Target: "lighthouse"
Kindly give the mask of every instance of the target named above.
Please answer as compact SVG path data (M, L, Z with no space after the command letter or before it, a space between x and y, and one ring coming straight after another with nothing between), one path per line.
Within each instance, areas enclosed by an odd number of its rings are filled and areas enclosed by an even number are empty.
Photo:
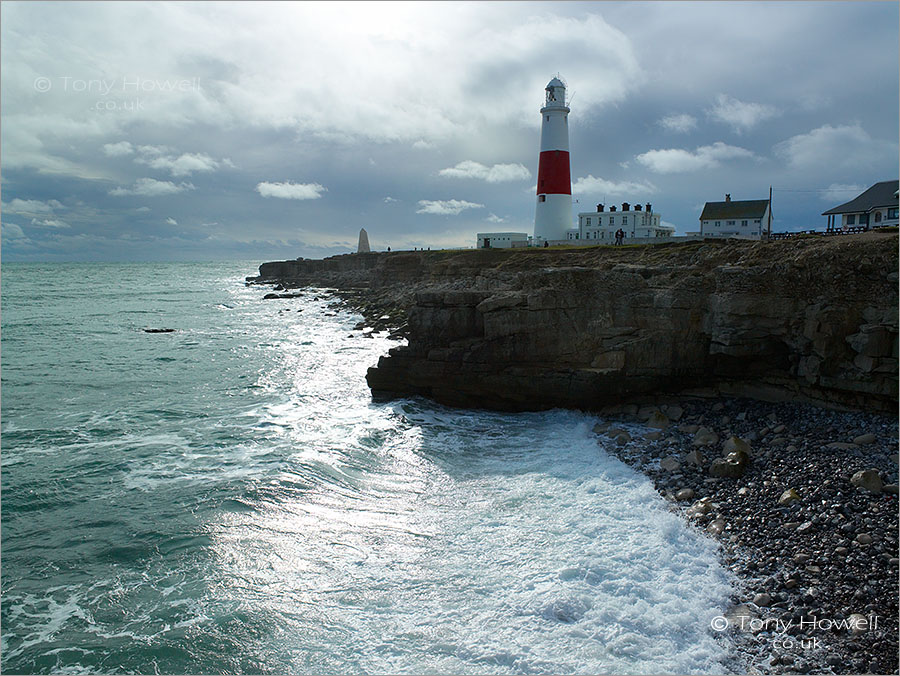
M571 209L572 205L567 116L570 110L566 103L566 86L558 77L552 79L545 88L545 102L541 109L542 123L539 166L538 171L534 235L535 239L552 240L564 240L568 229L572 227Z

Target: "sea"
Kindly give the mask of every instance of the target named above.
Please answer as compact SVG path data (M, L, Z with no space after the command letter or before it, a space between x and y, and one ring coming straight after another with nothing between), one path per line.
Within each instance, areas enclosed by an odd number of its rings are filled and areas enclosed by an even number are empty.
M710 628L733 592L733 578L720 564L716 545L667 508L649 480L613 457L592 430L598 416L565 410L515 414L447 408L420 398L373 402L365 381L366 370L398 342L385 335L353 329L362 317L337 308L325 289L309 289L296 299L263 300L265 288L244 285L245 276L257 274L258 263L2 264L2 537L0 666L3 673L271 674L473 674L722 673L729 655L729 643Z

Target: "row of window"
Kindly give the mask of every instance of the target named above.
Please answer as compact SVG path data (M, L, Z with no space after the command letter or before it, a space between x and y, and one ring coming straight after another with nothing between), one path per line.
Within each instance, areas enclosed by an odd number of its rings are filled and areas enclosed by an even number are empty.
M869 225L869 213L864 214L859 214L857 220L857 214L848 214L846 217L846 225ZM886 215L886 219L898 219L898 208L889 208ZM874 223L880 223L882 220L882 212L876 211L873 219Z
M733 220L729 220L725 222L727 226L735 226L737 221ZM749 224L749 220L741 220L741 227L747 227ZM714 224L715 227L721 227L721 221L715 221ZM755 224L760 224L760 220L758 218L752 222ZM704 223L708 225L708 222Z
M625 235L632 237L662 237L671 236L670 231L662 230L646 229L646 234L642 235L633 231ZM601 230L597 231L589 231L585 232L585 239L605 239L606 231ZM568 233L568 239L580 239L580 233ZM614 239L615 233L609 231L610 239Z
M636 215L633 225L644 226L648 225L646 216L642 216L639 220ZM629 225L628 216L623 215L621 218L621 222L619 225L625 226ZM609 216L609 226L617 226L615 216ZM584 223L585 226L592 226L592 217L586 217ZM598 216L596 225L600 226L603 225L603 218ZM658 217L654 217L654 225L659 223Z

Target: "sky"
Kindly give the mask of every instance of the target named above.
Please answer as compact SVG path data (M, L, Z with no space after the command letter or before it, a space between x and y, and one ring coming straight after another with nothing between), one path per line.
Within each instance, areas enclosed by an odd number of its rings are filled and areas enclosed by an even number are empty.
M322 2L4 2L0 6L0 209L3 261L136 261L316 258L355 251L360 228L366 228L373 249L474 247L476 232L533 232L543 89L557 73L568 83L573 216L603 204L647 203L681 234L697 229L705 201L764 199L773 186L773 232L825 228L823 211L851 199L877 181L898 179L900 7L897 2Z

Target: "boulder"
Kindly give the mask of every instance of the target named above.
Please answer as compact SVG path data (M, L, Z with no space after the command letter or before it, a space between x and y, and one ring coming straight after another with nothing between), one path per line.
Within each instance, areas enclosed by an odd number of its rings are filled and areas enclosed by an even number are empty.
M873 493L882 493L883 483L877 470L873 469L861 470L852 475L850 481L853 486L866 490Z
M739 478L743 476L746 470L746 461L740 458L746 458L746 454L731 453L727 458L720 458L713 461L709 470L710 477L723 478Z
M653 428L660 429L665 429L669 424L669 420L666 415L657 409L650 416L647 420L646 425Z
M744 453L749 456L751 452L750 444L745 440L735 436L730 436L723 444L723 453L727 454L734 451L739 451Z
M667 417L670 421L676 421L680 420L683 415L684 411L680 406L674 405L670 405L665 409L665 413Z
M695 494L693 490L689 488L682 488L675 493L676 500L681 501L685 501L693 499Z
M705 461L704 457L700 450L694 449L685 455L684 460L689 463L701 467L704 465Z
M719 440L718 435L710 429L706 427L701 427L696 432L692 444L699 447L715 445Z
M679 460L674 456L668 456L660 461L660 468L666 471L673 472L679 470L681 465Z
M858 436L853 439L853 443L857 445L866 445L874 443L876 439L875 435L870 433L869 433Z

